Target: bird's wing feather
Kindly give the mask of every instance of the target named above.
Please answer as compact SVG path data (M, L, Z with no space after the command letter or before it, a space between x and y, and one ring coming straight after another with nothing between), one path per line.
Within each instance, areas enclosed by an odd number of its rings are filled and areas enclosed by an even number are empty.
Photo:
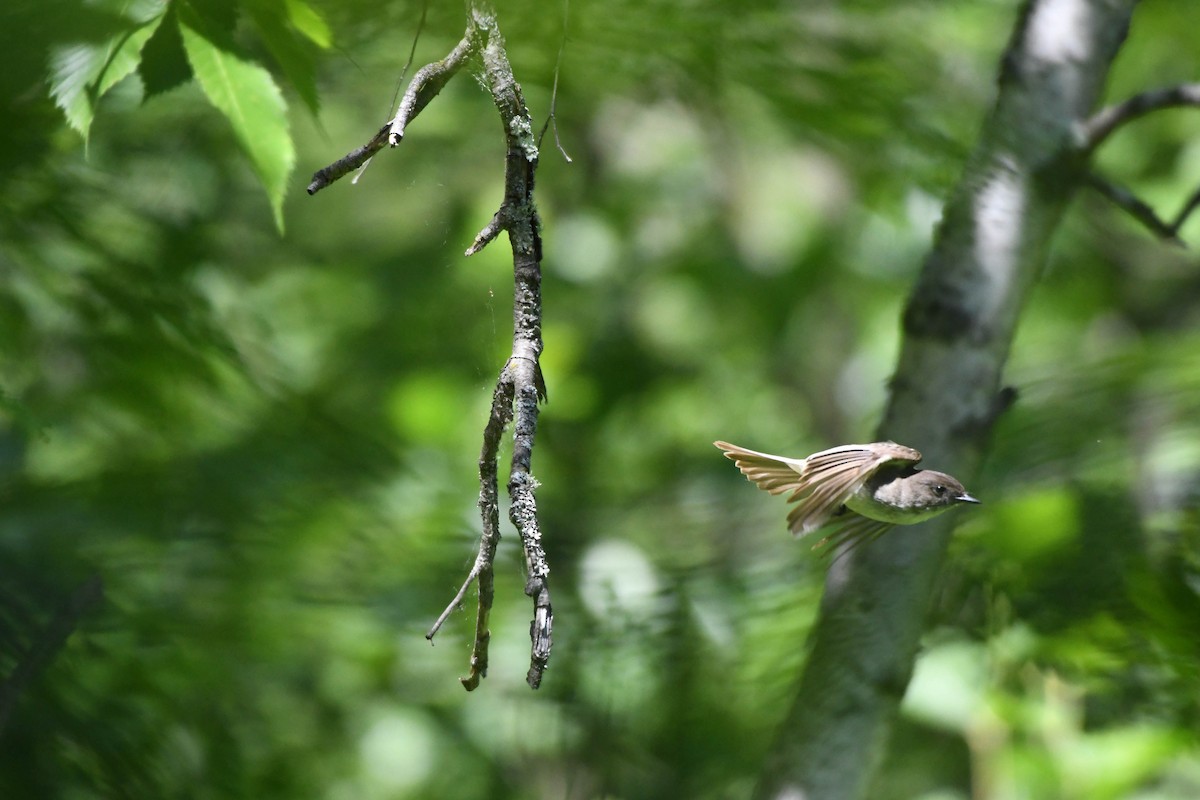
M788 501L797 503L788 516L789 530L798 535L812 531L826 523L869 476L869 472L861 472L862 462L855 462L816 473L807 469L799 486Z
M789 530L796 535L806 534L825 525L880 467L887 465L902 466L918 463L922 455L916 450L890 442L865 445L845 445L816 453L805 459L800 484L789 500L799 503L788 516Z
M734 461L740 471L752 482L772 494L778 494L798 489L801 473L804 467L804 460L772 455L744 448L721 441L713 443L723 451L726 457Z
M868 542L875 540L895 527L892 523L871 519L851 512L845 522L832 529L830 533L813 546L814 550L821 549L823 553L839 557Z

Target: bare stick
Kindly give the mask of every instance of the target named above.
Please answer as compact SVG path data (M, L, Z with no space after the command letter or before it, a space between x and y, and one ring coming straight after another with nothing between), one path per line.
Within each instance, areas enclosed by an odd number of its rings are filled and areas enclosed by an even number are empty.
M1076 133L1080 147L1086 151L1092 151L1119 127L1154 111L1169 108L1192 106L1200 107L1200 84L1184 84L1139 94L1121 103L1104 108L1077 126Z
M349 173L364 165L387 143L387 138L390 128L390 123L385 125L365 144L329 165L318 170L314 173L307 188L307 194L312 195Z
M476 577L479 582L479 596L474 639L468 676L460 680L467 691L473 691L487 672L490 635L488 624L494 598L493 565L499 538L498 465L498 452L504 431L512 418L512 382L507 378L507 365L499 377L494 392L489 418L483 434L483 442L479 461L480 493L478 504L482 520L482 531L478 554L464 588Z
M469 29L465 36L445 58L427 65L415 74L401 101L395 117L387 123L364 145L331 164L315 172L307 188L308 195L312 195L365 164L386 144L396 147L402 139L405 128L444 87L475 49L477 42Z
M1200 189L1198 189L1192 195L1177 215L1170 226L1171 230L1176 234L1195 209L1200 206Z
M465 252L465 256L472 256L479 252L498 236L501 231L504 230L504 225L499 210L476 236L472 244Z
M390 124L389 144L394 147L398 145L403 137L405 127L441 90L476 48L478 41L469 28L464 37L444 59L427 65L415 74L401 101L397 112Z
M1094 174L1087 176L1087 185L1094 189L1120 208L1126 211L1136 220L1160 238L1176 244L1182 244L1176 235L1177 229L1160 219L1153 209L1127 189L1106 180Z
M469 588L478 576L479 572L481 559L477 556L476 562L454 597L439 616L426 634L426 639L431 641L451 614L459 608Z

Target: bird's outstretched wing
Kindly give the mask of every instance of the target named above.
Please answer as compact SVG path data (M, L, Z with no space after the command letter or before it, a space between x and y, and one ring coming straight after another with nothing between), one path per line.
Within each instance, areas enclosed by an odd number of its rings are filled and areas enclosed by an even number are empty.
M882 466L905 466L917 463L922 456L918 451L890 441L865 445L845 445L816 453L804 459L793 459L754 451L724 442L713 443L733 461L747 478L772 494L791 492L788 502L797 503L788 516L789 530L796 535L802 535L821 527L840 511L847 500Z

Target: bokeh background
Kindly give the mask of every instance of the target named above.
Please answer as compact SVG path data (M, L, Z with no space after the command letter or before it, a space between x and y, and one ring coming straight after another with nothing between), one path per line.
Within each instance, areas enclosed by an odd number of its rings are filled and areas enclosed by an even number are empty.
M474 618L474 592L430 646L423 634L467 573L478 537L476 463L492 385L511 345L511 262L503 240L469 260L461 254L501 199L503 141L494 109L469 75L461 73L359 180L306 196L307 175L364 142L386 118L421 11L419 2L313 2L334 31L334 46L314 57L320 115L286 89L298 154L282 233L226 122L192 82L146 101L136 75L105 96L86 144L54 108L45 83L49 51L89 32L88 6L18 0L0 12L5 120L0 133L0 678L8 678L70 618L75 631L7 704L0 740L0 796L7 798L735 798L748 794L794 686L822 588L823 563L785 533L783 502L753 489L710 444L716 438L792 455L873 436L896 352L900 313L947 196L990 103L1000 58L1019 9L1017 2L572 2L557 99L559 133L570 164L545 140L536 194L545 227L545 405L534 456L556 622L553 657L541 691L526 687L529 614L517 541L505 519L487 680L471 695L462 690ZM920 657L875 798L1187 799L1200 792L1200 221L1183 228L1191 249L1161 243L1094 194L1074 203L1019 332L1007 377L1020 399L997 424L983 472L965 481L985 505L962 512ZM1101 150L1097 167L1171 215L1200 184L1200 116L1187 110L1157 114L1122 131ZM1111 98L1200 76L1200 5L1164 0L1141 6L1110 83ZM565 7L517 0L499 8L512 62L539 124L547 114ZM460 5L431 5L415 62L442 58L463 32ZM94 575L104 598L71 617Z

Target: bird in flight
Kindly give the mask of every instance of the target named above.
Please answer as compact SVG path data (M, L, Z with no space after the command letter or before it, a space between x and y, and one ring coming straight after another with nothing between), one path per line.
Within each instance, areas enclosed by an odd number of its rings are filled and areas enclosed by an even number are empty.
M978 503L952 475L915 467L922 457L919 451L892 441L838 446L799 459L767 454L719 441L714 442L751 482L772 494L790 493L788 501L795 504L787 516L789 531L799 537L837 521L830 534L814 545L814 549L827 544L832 548L847 542L857 544L877 538L894 526L923 522L958 505Z

